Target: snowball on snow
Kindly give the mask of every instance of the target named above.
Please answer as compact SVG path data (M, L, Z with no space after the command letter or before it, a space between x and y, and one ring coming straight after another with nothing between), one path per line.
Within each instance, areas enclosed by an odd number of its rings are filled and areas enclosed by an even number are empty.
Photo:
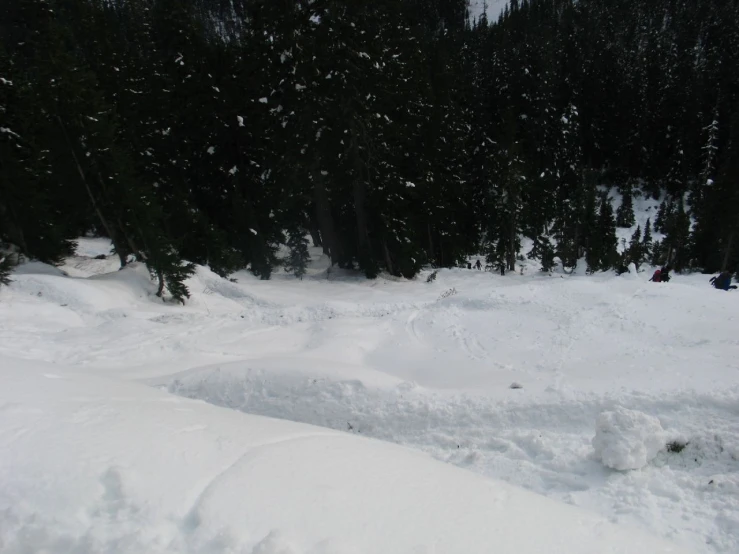
M606 467L618 470L638 469L644 466L656 456L658 452L664 448L667 439L659 419L641 412L618 407L613 411L602 412L598 417L596 424L596 434L592 441L596 456Z

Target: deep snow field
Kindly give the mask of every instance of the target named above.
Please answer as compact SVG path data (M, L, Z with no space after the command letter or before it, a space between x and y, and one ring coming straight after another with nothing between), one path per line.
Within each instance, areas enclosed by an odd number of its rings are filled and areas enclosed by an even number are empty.
M81 239L77 256L58 269L32 262L20 267L0 298L0 553L159 552L271 554L452 553L739 552L739 293L715 291L703 275L678 275L668 284L648 283L649 274L545 275L530 267L506 276L466 269L440 270L434 283L426 283L427 271L411 282L387 277L371 281L338 271L327 274L318 249L309 275L302 282L282 273L265 282L241 271L229 282L201 267L189 283L192 297L184 307L157 299L145 269L137 264L116 272L116 258L92 259L110 248L104 239ZM656 419L638 428L660 451L628 470L609 469L596 455L592 440L596 431L631 409ZM688 443L681 452L667 452L662 442ZM645 453L616 451L630 460Z

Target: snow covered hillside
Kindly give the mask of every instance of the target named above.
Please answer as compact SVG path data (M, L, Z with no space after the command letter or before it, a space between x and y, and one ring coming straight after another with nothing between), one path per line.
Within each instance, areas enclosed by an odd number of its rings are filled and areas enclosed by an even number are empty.
M317 554L438 552L455 553L489 552L530 553L558 551L572 553L671 553L679 551L645 534L617 527L603 518L434 461L424 455L396 446L310 426L246 415L167 395L143 386L43 364L2 358L3 401L0 511L0 548L4 552L163 552L285 554L308 552Z
M478 19L485 12L490 22L495 22L503 11L508 3L508 0L470 0L469 7L470 17L473 21Z
M193 298L183 307L158 301L144 267L114 271L115 259L93 259L110 247L106 242L83 238L80 255L59 269L35 263L23 265L0 295L0 552L237 552L241 553L456 552L528 552L738 552L739 548L739 343L736 333L739 295L709 288L705 275L677 276L668 285L647 283L647 274L579 276L530 274L501 276L472 270L440 270L436 280L365 279L322 269L319 251L309 276L301 282L282 274L263 282L242 271L232 283L201 267L188 284Z

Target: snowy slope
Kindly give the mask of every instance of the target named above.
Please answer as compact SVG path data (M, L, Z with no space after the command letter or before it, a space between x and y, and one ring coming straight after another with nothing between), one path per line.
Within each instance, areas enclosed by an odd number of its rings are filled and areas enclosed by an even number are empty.
M508 3L508 0L470 0L469 7L470 17L473 21L478 19L482 13L486 13L488 18L491 23L496 21Z
M623 252L628 245L631 237L638 227L644 232L647 222L649 220L653 241L660 241L664 239L664 234L654 231L654 226L659 207L664 199L664 194L657 201L650 196L644 194L639 191L635 191L633 199L633 203L635 218L635 224L630 228L617 228L618 248L619 252ZM614 214L622 204L622 196L616 188L607 188L603 187L602 190L607 193L612 200Z
M435 461L423 455L400 447L314 427L242 414L167 395L139 384L104 378L43 363L1 358L3 416L0 423L0 543L2 552L71 552L142 553L171 552L280 554L303 553L383 553L436 552L468 554L476 552L523 553L675 553L679 550L639 532L610 524L603 518Z
M648 283L645 275L548 276L537 274L500 276L469 270L442 270L434 283L388 279L370 281L337 271L327 276L318 255L310 276L301 282L281 274L266 283L241 272L233 284L200 267L189 284L193 296L184 308L157 300L145 268L135 264L124 271L102 274L98 261L82 255L61 268L74 277L38 263L21 267L10 287L0 289L0 464L1 540L18 552L24 540L27 552L71 543L79 551L222 551L249 552L274 529L293 545L287 552L378 552L397 544L400 551L432 552L442 533L467 546L466 505L418 503L432 515L413 515L417 528L384 532L402 517L382 503L395 496L410 511L420 509L408 500L430 485L424 471L458 487L485 488L484 481L385 444L355 442L350 433L409 446L467 470L516 485L592 512L556 522L577 537L572 518L592 523L594 515L674 541L690 552L739 552L739 342L735 332L739 295L709 288L706 276L677 276L668 286ZM336 475L337 498L360 498L386 516L372 540L342 519L338 500L332 509L336 530L299 522L310 509L281 489L275 501L237 466L202 501L202 525L188 527L198 491L252 445L303 433L319 435L283 444L285 459L312 459L310 467L294 464L259 479L309 488ZM659 418L668 439L689 443L681 453L662 451L639 470L608 470L596 457L592 442L600 413L621 407ZM270 422L181 398L190 397L244 412L315 424L324 429ZM324 475L317 451L331 450L336 436L339 465ZM470 493L470 510L493 510L490 498ZM378 480L362 485L370 469L346 474L339 467L377 468ZM508 528L533 541L537 537L506 519ZM281 519L277 505L301 506ZM442 509L449 514L450 528L437 523ZM392 479L395 466L411 490ZM316 546L325 539L352 546ZM279 552L279 537L276 544L255 552ZM278 460L266 456L265 467L279 467ZM607 544L632 548L625 538ZM612 532L631 538L632 529ZM574 514L561 504L553 511ZM91 255L106 247L89 245Z

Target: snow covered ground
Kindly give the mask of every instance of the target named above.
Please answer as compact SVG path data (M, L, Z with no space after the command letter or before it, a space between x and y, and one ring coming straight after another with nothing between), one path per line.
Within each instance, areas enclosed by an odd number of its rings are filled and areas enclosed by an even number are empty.
M181 553L324 554L441 552L448 553L532 553L541 552L674 553L679 551L648 535L612 525L603 518L432 460L424 455L397 446L310 426L243 414L172 396L138 384L91 375L49 364L2 358L3 406L0 466L0 551L7 553L139 553L174 552Z
M58 269L31 262L18 270L11 285L0 292L0 552L237 552L254 554L416 552L528 552L667 552L673 543L687 553L739 553L739 294L713 290L704 275L676 276L668 285L647 283L648 274L571 276L530 273L501 276L472 270L441 270L433 283L383 278L373 281L336 271L327 276L318 252L310 275L301 282L283 274L263 282L242 271L232 283L201 267L189 283L193 298L183 307L158 301L144 268L135 265L118 273L115 259L95 260L110 248L103 240L82 239L81 255ZM597 457L592 441L602 412L628 413L630 409L659 419L661 432L652 419L633 416L628 448L646 444L646 457L616 451L616 459L641 467L628 471L609 470ZM619 434L623 419L603 416L598 427ZM653 455L653 430L674 445ZM263 415L312 425L265 419Z

